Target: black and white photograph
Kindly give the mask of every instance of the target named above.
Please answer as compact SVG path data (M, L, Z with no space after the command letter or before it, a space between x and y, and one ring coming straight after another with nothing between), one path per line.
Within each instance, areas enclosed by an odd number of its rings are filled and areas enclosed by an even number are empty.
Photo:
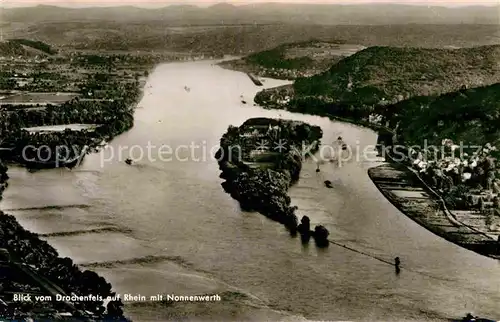
M0 0L0 322L163 322L311 322L315 321L420 322L500 322L500 0Z

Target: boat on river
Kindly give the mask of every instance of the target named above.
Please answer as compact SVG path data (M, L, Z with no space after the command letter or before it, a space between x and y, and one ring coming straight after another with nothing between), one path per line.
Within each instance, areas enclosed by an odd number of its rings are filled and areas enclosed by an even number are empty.
M342 150L347 150L347 144L344 142L342 137L340 135L337 139L337 143L341 146Z

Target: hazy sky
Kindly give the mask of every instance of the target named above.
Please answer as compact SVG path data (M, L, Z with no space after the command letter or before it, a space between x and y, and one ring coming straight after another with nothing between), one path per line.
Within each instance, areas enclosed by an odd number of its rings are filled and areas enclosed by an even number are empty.
M141 7L160 7L172 4L194 4L204 6L220 2L226 2L234 4L241 4L269 2L290 3L321 3L344 4L379 3L398 3L403 4L426 5L458 6L465 5L500 5L500 0L398 0L374 0L370 1L366 0L325 0L321 1L307 0L276 0L272 1L266 0L228 0L224 1L208 0L189 0L185 1L173 0L146 0L142 1L138 0L0 0L1 4L8 7L21 6L30 6L40 4L68 6L72 7L101 6L130 5Z

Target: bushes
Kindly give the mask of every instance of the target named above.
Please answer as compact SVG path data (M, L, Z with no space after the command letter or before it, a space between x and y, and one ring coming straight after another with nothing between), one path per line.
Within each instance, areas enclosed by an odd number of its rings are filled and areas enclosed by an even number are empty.
M483 86L487 84L494 84L500 82L500 74L496 73L492 75L485 69L477 68L484 65L484 61L490 60L495 61L499 59L494 46L484 46L473 48L465 48L457 50L379 47L370 47L340 61L324 73L307 78L298 78L293 85L294 89L294 104L289 104L290 108L303 109L305 113L322 115L320 111L328 108L328 103L334 103L335 109L330 109L330 114L337 116L354 117L365 114L367 107L377 107L380 114L391 118L392 114L398 112L394 106L386 106L412 97L436 95L457 91L464 86L469 87ZM357 116L345 114L343 106L354 106L351 112L357 113ZM481 107L481 96L478 95L475 103L469 106ZM488 127L491 132L496 132L494 123L489 122ZM455 100L458 105L462 104L460 95L455 95ZM459 120L450 112L451 119ZM469 113L473 116L475 109L470 109ZM452 109L452 105L441 110ZM486 93L483 97L493 96ZM491 104L498 100L491 100Z

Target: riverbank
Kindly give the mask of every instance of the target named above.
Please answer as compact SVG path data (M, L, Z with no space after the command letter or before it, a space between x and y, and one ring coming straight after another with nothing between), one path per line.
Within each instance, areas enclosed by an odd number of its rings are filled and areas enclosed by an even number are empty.
M41 109L20 109L4 114L1 130L5 137L2 145L12 147L12 151L3 157L4 161L16 162L29 167L53 168L63 166L78 166L84 155L95 151L103 140L108 141L132 128L134 124L133 114L136 105L143 95L141 88L144 84L139 78L139 74L122 79L117 75L103 79L101 74L94 70L85 82L80 83L81 99L75 98L57 105L49 105ZM14 216L0 212L0 248L4 249L10 258L2 263L2 272L8 272L9 280L0 279L0 299L5 305L0 308L0 316L15 320L28 318L41 319L109 321L107 320L127 321L123 314L123 303L112 290L112 286L102 277L90 270L82 270L68 257L61 258L56 250L38 235L23 228ZM73 123L84 124L101 124L93 130L67 130L59 132L50 132L32 133L22 128L51 125L60 126ZM22 293L26 295L46 295L43 300L26 303L13 298L13 293ZM7 186L7 166L0 164L0 194ZM78 297L62 302L56 296L73 295ZM147 74L151 65L136 67L142 73ZM55 153L59 151L66 152L66 156ZM32 150L24 148L32 146Z
M88 270L83 271L75 265L69 257L61 258L55 249L37 235L23 228L15 217L0 211L0 248L6 252L1 261L1 270L5 275L6 279L0 277L0 300L6 305L0 306L0 316L13 320L29 318L36 319L55 319L59 320L102 321L107 320L128 321L123 314L123 304L120 299L112 299L117 294L112 291L112 287L104 278L93 272ZM3 191L7 185L8 176L6 166L0 163L0 185ZM15 293L20 293L31 297L31 301L20 301L13 298ZM84 298L71 299L63 301L59 300L57 296L73 295ZM41 296L45 297L37 301L33 296Z
M101 166L99 154L90 154L80 168L70 171L63 169L29 173L18 167L9 168L10 183L1 206L28 230L38 233L63 256L69 256L80 267L94 271L105 278L119 294L129 293L150 296L158 294L195 295L219 293L223 301L215 303L176 303L168 307L161 303L125 303L124 312L135 321L202 320L278 321L319 320L441 321L450 317L459 317L470 311L483 316L498 316L498 283L500 272L496 261L454 245L429 232L404 216L383 197L366 174L371 161L345 162L340 169L335 162L321 165L321 172L316 174L316 163L311 159L303 162L299 181L287 190L292 204L298 206L297 219L305 215L311 218L311 226L322 224L330 231L330 239L368 256L331 244L329 249L317 249L313 242L302 246L300 238L292 238L283 226L255 212L242 212L238 203L221 188L217 161L208 156L206 162L158 161L141 160L131 167L121 162L106 162ZM298 120L320 126L323 131L322 142L326 145L342 136L350 146L373 146L377 139L374 132L348 123L330 122L327 118L270 110L240 104L240 94L250 102L258 89L245 74L225 70L206 62L161 65L150 75L145 96L135 114L135 125L131 130L108 143L116 150L121 146L168 144L173 147L194 142L217 147L229 124L240 125L246 120L257 116ZM374 259L373 255L393 263L395 256L401 256L401 274L395 276L393 267ZM247 298L226 296L228 290L245 294ZM277 86L284 83L266 78L265 86ZM334 189L327 189L323 183L326 179L332 181ZM191 87L191 93L185 93L184 85ZM283 312L279 318L271 309Z
M465 223L466 220L457 220L456 215L451 211L441 195L435 191L420 177L403 162L398 163L391 160L386 158L390 162L386 165L372 168L368 170L368 175L380 192L400 211L423 227L437 235L455 244L485 256L496 259L500 259L500 244L497 240L498 234L493 235ZM392 145L394 133L385 126L367 121L335 116L323 112L322 116L327 116L330 120L349 123L371 129L378 133L378 144L385 146ZM416 197L395 193L399 188L403 191L410 190L410 195L417 191L426 191L425 197Z
M226 180L222 185L225 191L240 203L241 208L246 211L257 211L270 219L283 224L293 236L299 232L306 243L313 236L318 246L328 246L327 238L329 233L322 225L316 226L314 231L310 231L309 220L305 215L299 224L295 212L298 207L290 205L291 199L287 194L288 188L299 180L303 159L308 153L313 154L318 151L322 134L321 128L301 122L277 119L254 118L246 121L239 127L230 126L221 139L220 150L215 154L222 172L220 177Z
M369 169L368 174L381 193L397 208L404 214L419 224L435 234L460 246L491 258L500 259L499 252L499 244L493 239L487 235L476 230L456 220L446 206L439 195L432 191L411 171L405 166L401 164L390 163Z
M262 82L258 79L258 77L251 73L247 73L248 76L256 86L263 86Z
M380 188L377 182L377 177L376 170L369 169L369 172L373 174L372 180L386 198L393 202L396 207L410 218L414 220L422 226L439 236L447 240L465 248L489 257L498 258L499 253L497 240L495 239L496 235L487 234L484 230L465 224L464 221L472 221L467 219L454 222L460 228L458 231L442 229L439 222L434 222L430 215L419 216L417 221L412 208L405 207L406 203L414 201L411 198L407 200L405 197L400 197L396 200L389 188ZM262 91L257 94L255 98L256 103L270 109L282 109L292 112L323 116L336 121L346 122L371 129L379 134L379 138L378 143L390 147L393 143L393 131L376 122L372 122L359 118L334 116L317 106L311 110L289 106L290 97L293 97L293 86L289 85L285 85L277 88L273 88ZM454 216L447 208L444 200L441 207L442 217L446 218L446 222L453 220ZM408 176L416 175L408 168L407 168L404 161L397 166L401 166L400 170ZM427 207L419 207L416 208L423 213L428 210ZM443 199L438 193L433 192L434 198ZM425 184L423 180L419 184ZM464 234L462 230L469 232Z
M23 164L28 167L45 168L72 165L73 161L81 158L73 153L75 145L80 152L86 146L86 153L93 152L103 140L108 141L133 127L134 121L134 108L144 95L143 90L147 77L154 66L154 55L137 57L101 54L97 55L75 54L67 53L60 57L52 59L44 63L28 61L21 63L10 62L6 66L9 70L9 75L32 75L36 72L38 76L30 78L28 84L14 86L16 93L7 94L2 100L7 111L1 117L0 132L3 136L2 146L11 149L11 153L4 153L2 157L4 161L12 161ZM70 125L73 124L100 125L91 129L67 129L62 133L48 132L31 132L29 128ZM63 149L66 155L61 155L57 148ZM52 88L57 84L57 92ZM26 151L24 147L32 147Z
M217 64L219 66L225 69L242 72L247 74L250 73L256 75L257 77L270 78L282 80L293 80L297 77L293 75L293 71L274 71L270 69L248 63L244 58L238 58L240 59L235 59L223 61Z

